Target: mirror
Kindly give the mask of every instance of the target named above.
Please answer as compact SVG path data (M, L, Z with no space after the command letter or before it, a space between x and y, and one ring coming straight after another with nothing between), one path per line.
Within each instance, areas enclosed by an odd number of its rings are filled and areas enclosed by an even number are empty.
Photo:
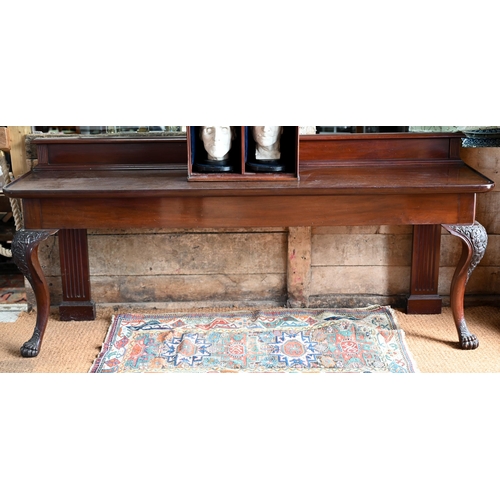
M34 133L65 134L92 135L111 134L120 134L149 133L163 135L185 135L186 126L33 126Z

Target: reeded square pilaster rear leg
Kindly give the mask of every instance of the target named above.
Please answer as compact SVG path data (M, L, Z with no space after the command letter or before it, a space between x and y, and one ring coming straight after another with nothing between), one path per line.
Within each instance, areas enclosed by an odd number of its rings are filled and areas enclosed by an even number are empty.
M451 306L462 349L475 349L479 346L479 342L476 336L469 331L464 316L464 298L466 285L472 273L484 255L488 240L487 232L480 223L476 222L472 225L443 225L444 228L454 235L460 238L462 242L462 254L454 275L451 286L450 296Z
M32 286L35 295L37 314L36 319L36 323L33 335L21 348L21 355L24 357L34 357L38 355L47 323L50 311L50 298L47 283L39 262L38 255L38 245L49 237L57 233L57 229L53 230L20 230L15 233L12 243L12 254L14 262Z

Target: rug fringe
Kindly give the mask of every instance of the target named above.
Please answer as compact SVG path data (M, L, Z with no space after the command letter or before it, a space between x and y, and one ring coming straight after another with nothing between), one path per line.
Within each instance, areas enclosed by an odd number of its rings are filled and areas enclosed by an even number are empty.
M406 338L406 332L399 328L397 329L400 334L401 338L401 343L405 351L406 356L409 363L411 363L414 373L421 373L420 369L418 367L414 358L409 349L409 347ZM396 320L395 315L394 318Z
M93 362L88 372L86 373L94 373L98 368L102 359L109 347L111 336L111 331L116 325L115 319L117 315L111 315L111 322L109 327L104 338L99 352Z

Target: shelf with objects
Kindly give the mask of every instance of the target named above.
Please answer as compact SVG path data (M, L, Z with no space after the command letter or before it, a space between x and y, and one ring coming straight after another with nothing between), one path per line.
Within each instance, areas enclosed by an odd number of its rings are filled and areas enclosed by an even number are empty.
M195 181L199 180L212 181L222 180L226 181L289 180L296 181L299 177L299 127L295 126L188 126L187 131L188 178Z

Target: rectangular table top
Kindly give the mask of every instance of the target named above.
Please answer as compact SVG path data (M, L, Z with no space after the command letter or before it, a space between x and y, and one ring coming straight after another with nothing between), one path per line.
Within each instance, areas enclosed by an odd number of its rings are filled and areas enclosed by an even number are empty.
M159 168L151 169L135 169L133 165L119 170L85 170L33 171L18 179L4 188L4 193L12 198L113 197L157 197L270 196L361 195L462 193L476 193L490 191L494 185L492 181L460 161L451 160L443 162L363 162L316 167L302 167L299 179L294 182L286 181L241 181L236 183L219 181L203 182L188 182L186 169Z

